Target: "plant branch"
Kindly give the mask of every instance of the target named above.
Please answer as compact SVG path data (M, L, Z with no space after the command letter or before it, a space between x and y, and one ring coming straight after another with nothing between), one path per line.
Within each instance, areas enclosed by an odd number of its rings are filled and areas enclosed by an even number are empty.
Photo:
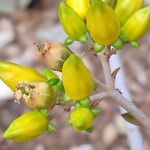
M150 118L147 116L138 108L131 102L124 97L116 90L115 89L114 83L112 77L110 68L109 59L112 54L114 54L115 53L111 53L111 49L112 48L108 47L105 52L106 53L101 54L100 57L102 64L102 65L104 72L105 79L106 85L108 87L105 87L104 92L99 92L101 93L91 96L92 101L93 100L102 100L104 98L109 97L116 103L122 107L126 110L141 123L146 130L147 128L149 132L150 130ZM101 84L101 81L99 81L98 78L96 82ZM92 64L91 65L92 67Z
M111 53L109 48L106 48L105 51L105 53L102 53L100 56L101 61L104 73L105 78L105 82L108 89L114 89L114 85L112 79L110 67L109 63L109 59L111 54L109 53Z
M105 92L101 92L92 96L91 95L91 99L94 101L95 100L101 100L105 98L111 98L112 100L113 101L125 109L140 122L141 125L147 129L150 130L150 118L148 117L138 108L131 102L121 95L118 91L114 90L110 90L112 91L108 91L107 93Z

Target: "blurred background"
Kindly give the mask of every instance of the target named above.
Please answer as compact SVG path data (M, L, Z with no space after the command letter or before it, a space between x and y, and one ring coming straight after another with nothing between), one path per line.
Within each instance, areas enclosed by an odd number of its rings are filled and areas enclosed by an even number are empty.
M92 134L75 132L72 128L66 126L66 122L68 115L62 107L56 107L54 111L54 118L52 122L57 126L58 132L52 135L44 134L38 138L28 142L22 143L17 143L10 141L5 141L2 137L3 132L14 118L16 118L28 110L28 108L22 103L20 104L14 103L14 98L13 94L7 86L0 80L0 150L76 150L129 150L129 143L126 134L127 131L124 124L124 120L119 116L114 105L107 102L102 102L98 105L104 110L102 116L97 118L95 122L95 129ZM0 0L0 61L10 61L25 65L33 66L39 70L45 67L35 56L35 48L33 43L45 40L52 41L63 42L66 37L66 35L60 25L57 12L59 0ZM150 117L150 41L150 33L148 33L141 41L141 47L138 49L132 49L127 45L121 53L121 57L125 71L128 86L134 101L140 109L141 109ZM144 139L144 146L145 150L150 150L150 138L143 129L141 132ZM78 49L83 49L86 47L81 47L79 43L76 43L73 48Z

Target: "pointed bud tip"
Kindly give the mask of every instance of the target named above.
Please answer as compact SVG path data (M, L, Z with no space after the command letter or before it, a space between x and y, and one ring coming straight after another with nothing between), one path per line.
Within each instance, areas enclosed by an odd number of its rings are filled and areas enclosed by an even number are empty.
M7 131L6 133L7 129L3 134L3 138L5 139L9 139L7 138L9 137Z
M10 128L8 128L3 134L3 138L6 139L11 139L12 138L11 133L8 129Z

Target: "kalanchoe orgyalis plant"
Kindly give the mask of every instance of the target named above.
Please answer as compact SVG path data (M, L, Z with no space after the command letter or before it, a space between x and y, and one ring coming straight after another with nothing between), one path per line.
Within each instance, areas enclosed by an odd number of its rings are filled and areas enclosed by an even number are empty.
M100 53L105 57L105 61L108 61L111 55L115 53L111 48L121 49L126 43L130 42L132 46L137 47L137 41L144 36L150 25L150 5L141 9L143 5L143 0L137 0L136 2L132 0L122 1L124 0L118 0L116 5L116 0L68 0L60 3L58 12L61 24L63 25L65 31L68 35L68 38L62 43L43 42L39 44L36 44L37 48L37 57L44 61L48 68L43 71L43 75L41 74L33 68L15 64L8 62L0 62L0 79L6 83L12 90L15 93L16 99L20 103L22 99L30 108L37 109L24 114L12 122L8 128L4 133L4 138L20 142L32 139L40 135L45 131L55 132L55 128L50 123L49 125L48 111L52 112L53 108L58 105L74 107L71 112L70 116L66 122L77 131L83 131L92 132L95 118L102 112L97 107L98 104L92 102L91 97L95 90L95 83L97 82L109 96L117 99L118 104L125 108L132 115L126 114L121 116L130 122L143 125L144 127L149 128L150 124L149 118L145 116L142 112L131 103L127 102L122 102L120 98L124 100L121 94L116 91L114 92L114 87L112 94L110 91L112 87L107 87L98 80L94 81L92 74L80 57L73 53L67 45L71 45L75 40L85 44L89 39L92 44L94 50L93 53ZM62 72L62 79L57 76L52 70ZM109 83L112 83L111 79L113 80L110 73Z

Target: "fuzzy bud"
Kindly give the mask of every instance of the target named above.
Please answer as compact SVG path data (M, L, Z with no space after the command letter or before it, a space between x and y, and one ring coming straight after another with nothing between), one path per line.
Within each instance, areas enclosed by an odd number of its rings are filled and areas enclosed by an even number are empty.
M95 41L97 43L101 45L106 45L104 46L110 45L115 42L118 38L120 34L120 26L119 21L113 9L102 1L103 0L92 0L87 15L87 27L92 37Z
M144 0L118 0L117 3L116 7L115 8L115 12L120 21L121 26L124 25L124 24L130 16L142 7L144 3Z
M63 66L62 75L63 73L63 82L66 94L72 98L72 99L77 101L83 99L88 98L91 94L94 88L94 84L91 72L89 70L85 65L81 59L77 56L72 54L65 62Z
M68 47L61 43L49 43L46 41L42 42L41 44L37 44L37 57L41 59L43 61L44 61L47 66L51 69L57 71L61 71L62 69L63 64L72 53L70 49Z
M51 109L56 103L56 98L54 94L53 90L50 85L44 82L36 82L31 84L23 83L25 82L18 84L17 86L17 90L15 94L16 98L16 99L19 103L20 100L24 100L24 101L29 107L34 108L38 108L42 109L44 108Z
M44 132L48 130L49 126L48 119L42 112L38 111L33 111L26 113L13 121L5 132L4 131L3 137L6 139L13 140L18 142L22 142L35 138L40 135Z
M68 3L62 2L61 1L59 8L59 16L61 23L63 26L65 31L72 40L78 40L82 37L84 36L87 31L86 25L83 19L68 5L66 4Z
M80 107L82 108L79 108L72 112L70 116L69 124L77 131L79 131L86 130L92 127L93 125L94 118L93 117L91 110L88 108L83 107L84 108Z
M38 82L44 82L48 83L48 80L43 76L36 70L34 68L21 65L16 64L11 62L0 62L0 78L3 82L7 84L7 86L11 88L14 92L17 90L16 87L17 84L23 82L29 83Z
M150 24L150 6L148 6L144 8L140 10L139 10L132 15L127 21L123 27L122 30L124 36L127 41L133 42L138 40L143 37L146 32L148 31Z

